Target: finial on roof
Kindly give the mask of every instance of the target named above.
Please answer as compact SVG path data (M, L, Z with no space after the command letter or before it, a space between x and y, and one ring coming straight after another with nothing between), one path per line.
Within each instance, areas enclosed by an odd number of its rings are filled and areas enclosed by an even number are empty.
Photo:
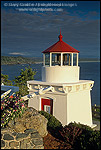
M61 28L60 30L60 36L61 34Z
M59 37L59 41L62 41L63 35L62 37L61 30L60 28L60 35L57 37Z

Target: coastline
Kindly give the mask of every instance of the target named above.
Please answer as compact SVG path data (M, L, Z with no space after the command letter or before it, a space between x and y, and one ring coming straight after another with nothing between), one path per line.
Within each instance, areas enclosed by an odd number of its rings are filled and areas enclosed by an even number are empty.
M81 61L83 60L79 61L80 63L85 62L100 62L100 60L99 60L95 61L97 60L93 61L88 60L90 61Z
M31 58L19 56L1 56L1 65L14 65L21 64L19 65L30 64L28 65L35 64L42 64L43 62L41 57L36 57L38 58L34 57ZM88 62L100 62L100 59L98 58L79 58L79 61L80 63L85 62L83 63Z
M35 64L42 64L44 62L36 62L32 63L28 64L30 63L21 63L9 64L1 64L1 66L4 65L21 65L30 64L28 65ZM100 62L100 59L99 61L82 61L82 60L78 62L82 63L83 62L83 63L96 62Z
M1 64L1 66L4 65L21 65L30 64L28 65L35 64L42 64L44 62L36 62L32 63L28 64L30 63L21 63L9 64Z

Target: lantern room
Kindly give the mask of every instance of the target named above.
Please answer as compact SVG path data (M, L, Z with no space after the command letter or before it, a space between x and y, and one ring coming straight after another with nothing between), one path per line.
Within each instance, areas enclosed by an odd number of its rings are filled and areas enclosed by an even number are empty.
M59 39L60 40L42 52L43 54L43 59L42 76L42 81L47 82L62 83L75 82L79 81L79 74L78 57L79 51L69 45L62 40L63 36L62 35L60 31Z

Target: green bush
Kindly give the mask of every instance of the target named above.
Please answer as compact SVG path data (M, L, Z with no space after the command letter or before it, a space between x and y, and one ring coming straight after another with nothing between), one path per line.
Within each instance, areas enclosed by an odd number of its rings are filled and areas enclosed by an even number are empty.
M82 129L81 129L77 126L72 123L68 124L70 125L66 125L59 131L65 144L64 146L66 146L63 148L67 149L68 147L68 143L70 146L70 148L72 148L74 144L75 140L76 142L77 137L79 137L82 132Z
M100 148L100 131L95 131L83 130L81 135L78 137L73 146L74 146L75 149L90 149L99 150Z
M99 150L100 148L100 131L93 131L93 129L86 125L74 123L70 123L69 125L64 126L64 128L63 129L59 131L64 140L65 144L65 150L67 145L68 148L68 143L70 144L72 149L92 149L96 150L94 149Z
M47 117L47 121L48 119L47 127L53 129L53 130L57 130L61 128L62 128L62 126L61 122L57 120L54 116L48 113L43 111L39 111L40 114L43 115L46 119Z
M81 132L80 136L77 137L75 142L74 143L73 147L76 149L94 149L99 150L100 148L100 131L93 131L93 129L86 125L74 123L73 125L73 123L70 125L78 127L81 129L82 129L82 134Z
M94 130L90 127L86 125L74 122L75 123L71 123L67 126L74 126L79 128L83 130L92 131Z

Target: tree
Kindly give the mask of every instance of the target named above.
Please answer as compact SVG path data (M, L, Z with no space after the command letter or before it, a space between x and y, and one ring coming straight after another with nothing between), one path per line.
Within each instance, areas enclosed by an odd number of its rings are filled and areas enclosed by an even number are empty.
M34 76L36 73L36 71L33 71L31 67L29 65L28 69L26 66L25 70L21 69L20 76L14 78L16 79L12 80L15 82L15 86L18 86L19 87L19 91L18 94L20 94L22 96L29 94L28 93L27 81L30 80L34 80Z
M7 79L10 77L7 75L5 75L1 73L1 85L3 83L5 85L12 86L12 81Z

